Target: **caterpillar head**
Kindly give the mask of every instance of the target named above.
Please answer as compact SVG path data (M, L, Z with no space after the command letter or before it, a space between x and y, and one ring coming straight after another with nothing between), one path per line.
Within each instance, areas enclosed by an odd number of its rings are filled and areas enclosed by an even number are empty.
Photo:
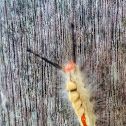
M74 73L76 70L76 64L73 62L71 61L66 64L65 65L62 70L63 72L67 74L70 73Z
M75 64L72 62L68 62L65 66L64 68L65 72L69 72L73 70L74 70Z

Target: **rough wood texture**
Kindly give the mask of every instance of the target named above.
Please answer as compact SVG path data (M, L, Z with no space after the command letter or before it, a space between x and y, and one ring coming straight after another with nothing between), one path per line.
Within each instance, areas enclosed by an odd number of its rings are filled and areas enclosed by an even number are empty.
M1 0L0 3L0 126L79 126L73 111L69 103L65 98L66 94L64 94L65 90L64 78L58 70L36 57L26 51L27 47L32 49L37 53L44 56L53 61L63 65L68 61L72 59L72 47L70 23L75 23L76 52L77 62L81 67L84 63L84 68L87 74L90 82L98 87L95 91L101 102L98 109L102 110L97 115L101 117L96 126L126 126L126 0L51 0ZM104 109L99 109L104 106Z

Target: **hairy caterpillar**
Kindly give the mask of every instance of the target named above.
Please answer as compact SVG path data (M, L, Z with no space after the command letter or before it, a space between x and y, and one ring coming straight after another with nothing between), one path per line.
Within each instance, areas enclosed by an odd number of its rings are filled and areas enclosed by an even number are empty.
M68 79L66 86L67 90L71 91L70 92L69 95L70 102L71 101L76 114L78 117L80 121L81 126L95 126L96 118L93 112L93 105L90 101L90 92L84 87L85 85L83 82L83 80L81 76L81 73L78 66L72 62L70 62L66 64L65 69L66 70L64 70L67 76L67 81Z
M71 25L73 30L72 31L73 49L73 61L69 62L63 67L57 64L52 62L45 58L40 56L32 51L33 50L27 49L28 53L29 52L40 58L45 61L62 71L66 76L67 77L67 81L66 88L69 92L69 99L72 103L72 105L78 118L80 122L81 126L96 126L96 117L94 113L93 107L93 103L90 101L91 95L89 91L86 87L83 81L79 66L76 64L75 49L74 29L74 28L73 24Z

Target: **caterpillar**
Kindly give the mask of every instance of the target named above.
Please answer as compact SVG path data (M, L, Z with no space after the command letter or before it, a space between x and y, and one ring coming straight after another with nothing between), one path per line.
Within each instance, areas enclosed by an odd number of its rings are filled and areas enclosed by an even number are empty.
M72 62L70 62L66 64L64 70L67 77L67 81L66 88L69 92L69 98L72 103L73 109L74 107L75 112L79 119L81 126L95 126L96 118L96 117L93 111L93 103L90 102L90 98L91 96L90 92L86 87L85 89L85 84L83 82L82 76L78 66L74 63Z
M76 58L75 49L76 45L74 37L74 26L75 25L71 24L72 32L73 50L73 61L68 62L64 67L61 67L60 65L49 60L44 57L42 57L34 52L30 49L28 47L27 51L31 53L40 58L46 62L50 64L56 68L62 71L67 78L66 88L69 92L69 99L71 102L75 112L79 120L81 126L96 126L96 115L94 113L94 105L91 101L91 94L89 90L86 87L85 83L83 82L82 75L80 69L80 68L76 63Z

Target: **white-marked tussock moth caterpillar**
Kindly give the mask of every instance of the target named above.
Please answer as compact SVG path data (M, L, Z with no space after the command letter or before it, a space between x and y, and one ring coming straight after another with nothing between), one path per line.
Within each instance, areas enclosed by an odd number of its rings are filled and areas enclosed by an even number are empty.
M72 33L73 49L73 61L68 62L64 67L61 67L61 66L57 64L52 62L45 58L40 56L32 51L33 50L27 49L28 52L32 53L36 56L40 58L50 64L62 71L66 76L67 78L66 88L69 92L69 99L72 103L72 105L78 118L80 122L81 126L96 126L96 117L94 113L94 105L91 101L91 96L90 92L86 87L84 81L83 83L82 75L80 69L80 68L76 63L76 55L75 53L76 49L76 45L74 37L74 26L75 25L71 24L72 29Z

